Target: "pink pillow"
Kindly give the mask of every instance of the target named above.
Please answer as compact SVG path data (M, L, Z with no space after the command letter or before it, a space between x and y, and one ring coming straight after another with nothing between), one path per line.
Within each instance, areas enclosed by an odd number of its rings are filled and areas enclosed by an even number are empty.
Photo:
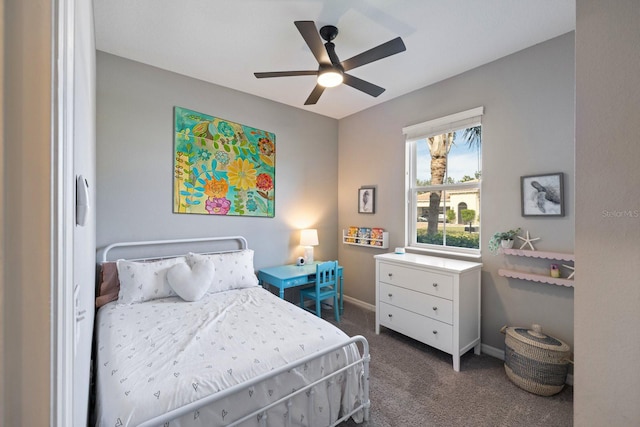
M98 295L96 299L96 309L110 302L118 299L120 286L116 262L106 262L101 265L101 274L100 285L98 291Z

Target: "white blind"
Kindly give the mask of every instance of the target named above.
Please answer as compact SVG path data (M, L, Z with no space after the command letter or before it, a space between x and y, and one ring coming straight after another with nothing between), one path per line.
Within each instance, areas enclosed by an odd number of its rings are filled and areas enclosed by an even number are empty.
M481 118L483 114L484 107L482 106L473 109L417 124L405 127L402 130L407 142L411 142L417 140L452 131L476 126L481 124Z

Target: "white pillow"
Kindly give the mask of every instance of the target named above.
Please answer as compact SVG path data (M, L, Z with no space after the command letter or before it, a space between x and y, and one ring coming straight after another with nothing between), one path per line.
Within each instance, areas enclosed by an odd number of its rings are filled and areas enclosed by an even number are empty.
M183 299L187 301L198 301L206 294L215 276L215 264L210 260L202 260L195 263L191 267L186 263L179 263L171 267L167 273L167 280L172 289Z
M170 267L180 263L186 264L186 257L178 257L152 262L138 262L122 260L117 260L117 267L120 284L120 289L118 299L118 304L127 304L138 303L155 299L177 295L170 286L167 280L167 272Z
M211 260L215 265L215 275L207 292L214 293L234 289L253 287L258 285L258 280L255 274L253 266L253 259L254 251L250 249L246 249L240 251L216 254L207 254L207 255L192 253L188 253L188 260L191 265L206 259Z

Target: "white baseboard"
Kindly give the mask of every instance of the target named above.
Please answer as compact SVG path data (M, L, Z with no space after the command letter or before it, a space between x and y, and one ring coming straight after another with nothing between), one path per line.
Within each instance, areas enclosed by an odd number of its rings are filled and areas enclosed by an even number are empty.
M499 349L485 344L481 344L481 352L488 355L499 359L503 361L505 360L505 354L504 350ZM565 383L569 385L573 386L573 374L568 374Z
M505 354L504 350L499 349L488 345L486 344L481 344L481 352L488 355L499 359L503 361L505 360Z
M575 385L574 384L574 381L573 374L568 374L565 383L571 386Z
M357 306L366 309L370 311L374 311L374 313L376 309L375 305L370 304L357 299L349 296L347 295L343 295L344 300Z

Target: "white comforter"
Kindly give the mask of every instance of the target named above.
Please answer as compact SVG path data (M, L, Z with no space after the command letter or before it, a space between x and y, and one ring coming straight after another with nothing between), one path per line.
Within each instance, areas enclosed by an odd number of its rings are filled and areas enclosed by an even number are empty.
M97 316L97 335L96 426L133 426L216 392L348 339L344 333L330 324L258 287L206 295L198 302L186 302L177 297L173 297L126 306L110 303L100 309ZM294 390L327 372L336 370L358 357L357 348L353 345L263 383L172 421L169 426L205 426L225 425L245 414ZM269 412L266 425L285 426L285 419L291 419L293 425L327 425L360 402L361 380L355 368L339 375L334 384L316 386L309 403L309 392L293 400L293 406L280 405ZM256 425L256 419L245 425Z

